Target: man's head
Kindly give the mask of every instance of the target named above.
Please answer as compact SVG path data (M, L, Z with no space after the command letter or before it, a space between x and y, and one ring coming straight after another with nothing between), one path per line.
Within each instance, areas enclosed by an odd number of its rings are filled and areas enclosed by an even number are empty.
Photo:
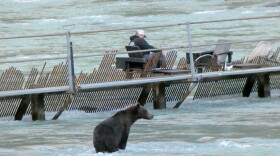
M146 37L144 31L145 30L137 30L136 35L141 38L145 38Z

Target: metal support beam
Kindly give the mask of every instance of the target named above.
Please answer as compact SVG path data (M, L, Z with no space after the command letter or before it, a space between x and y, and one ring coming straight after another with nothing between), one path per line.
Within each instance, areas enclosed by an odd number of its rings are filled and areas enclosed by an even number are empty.
M58 118L62 113L68 106L72 101L73 99L73 95L70 94L68 98L64 101L64 103L59 110L52 119L53 120L59 119Z
M243 92L243 97L249 97L255 83L256 79L255 75L252 75L247 77L246 82L243 89L242 94Z
M184 101L196 86L197 86L198 82L194 82L196 83L191 83L188 89L183 95L173 108L179 108L179 107Z
M140 105L144 106L146 103L146 101L148 97L152 87L151 88L151 84L150 84L143 86L143 88L137 101L138 103L139 101Z
M24 95L23 94L22 99L18 108L15 116L15 120L22 120L22 119L26 112L31 101L31 99L30 95Z

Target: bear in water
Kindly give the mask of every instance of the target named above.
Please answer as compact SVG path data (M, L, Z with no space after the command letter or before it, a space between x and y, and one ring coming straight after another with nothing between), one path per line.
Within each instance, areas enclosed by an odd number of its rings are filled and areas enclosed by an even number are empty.
M103 121L96 126L93 133L93 144L97 153L100 152L110 152L108 153L114 152L119 150L117 149L125 149L127 142L129 134L130 128L135 121L139 119L146 119L151 120L154 116L148 112L145 108L138 103L137 103L133 105L124 110L121 110L111 117Z

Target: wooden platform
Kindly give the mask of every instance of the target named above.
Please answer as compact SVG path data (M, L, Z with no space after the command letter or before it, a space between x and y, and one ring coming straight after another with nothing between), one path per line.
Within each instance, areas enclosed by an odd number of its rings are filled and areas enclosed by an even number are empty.
M183 74L191 73L190 72L190 70L183 70L173 69L169 70L163 69L158 69L154 70L154 73L157 74L158 73L168 75Z
M249 63L245 63L243 64L233 64L233 68L243 69L247 69L258 68L269 67L269 65L263 64L259 64Z

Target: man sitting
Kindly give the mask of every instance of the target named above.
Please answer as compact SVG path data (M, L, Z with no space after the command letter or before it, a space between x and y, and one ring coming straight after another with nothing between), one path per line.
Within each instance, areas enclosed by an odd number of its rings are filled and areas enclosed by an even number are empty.
M129 46L137 46L141 49L139 50L153 49L157 49L153 46L149 45L149 44L144 38L146 37L144 31L145 30L137 30L136 34L130 37L130 38ZM146 61L148 61L150 52L142 52L142 57L145 58ZM159 52L162 53L162 51L160 50L158 51L152 51L155 53Z

